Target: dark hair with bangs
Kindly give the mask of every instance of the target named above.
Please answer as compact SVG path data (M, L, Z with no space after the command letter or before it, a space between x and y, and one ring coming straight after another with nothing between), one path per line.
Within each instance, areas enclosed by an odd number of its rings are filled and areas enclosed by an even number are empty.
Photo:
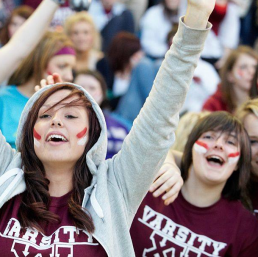
M84 194L84 189L90 185L92 178L92 176L86 162L86 155L87 153L97 141L100 135L100 125L90 102L85 96L83 92L71 85L65 84L60 84L45 91L34 104L29 113L23 127L20 148L26 186L26 190L23 195L21 205L19 211L19 217L22 228L28 227L35 228L43 233L42 225L49 223L54 223L59 221L59 217L48 210L50 202L50 196L48 188L50 182L45 176L44 166L37 156L34 149L33 130L35 124L38 117L38 112L42 106L51 95L61 90L71 90L70 94L54 105L50 109L75 95L79 98L63 105L64 107L71 106L84 106L87 111L90 125L89 130L89 139L82 155L75 164L73 176L73 189L70 197L68 201L68 210L76 227L80 229L86 230L90 233L94 232L94 226L92 218L86 209L82 210L81 206Z
M231 176L228 179L222 192L222 195L226 198L230 200L236 200L241 199L246 207L250 209L250 203L248 198L246 195L246 187L250 176L251 162L251 148L249 139L247 134L241 122L237 118L226 112L215 112L210 114L199 120L194 128L190 134L184 150L181 166L182 176L185 182L188 177L188 173L193 161L192 156L192 149L194 144L200 137L204 133L208 131L219 131L224 134L225 132L230 134L234 132L236 134L240 148L240 158L239 158L237 170L233 172Z

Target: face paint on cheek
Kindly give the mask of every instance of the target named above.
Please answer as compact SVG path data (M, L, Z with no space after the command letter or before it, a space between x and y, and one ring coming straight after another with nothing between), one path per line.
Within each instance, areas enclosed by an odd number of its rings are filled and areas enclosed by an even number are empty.
M239 159L240 155L240 153L238 152L234 153L232 153L228 155L228 160L229 164L237 163Z
M87 134L86 136L87 131L87 127L84 128L86 129L84 129L76 135L79 140L78 140L77 144L80 145L85 145L87 142Z
M205 143L201 141L197 140L194 145L194 149L196 152L204 154L207 153L208 149L208 145Z
M240 80L241 78L242 80L244 75L242 70L238 69L235 73L235 77Z
M37 132L34 127L33 132L34 140L34 144L36 147L40 147L40 143L41 137Z

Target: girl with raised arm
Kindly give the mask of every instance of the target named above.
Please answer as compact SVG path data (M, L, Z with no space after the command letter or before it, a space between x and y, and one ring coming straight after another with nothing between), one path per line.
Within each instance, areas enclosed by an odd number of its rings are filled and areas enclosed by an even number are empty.
M73 256L135 256L129 232L133 217L140 203L150 186L169 148L174 140L174 131L177 123L179 110L182 105L205 39L209 30L208 18L216 1L190 0L185 18L181 19L178 33L155 80L153 88L131 131L125 140L121 150L114 158L105 161L106 149L106 127L103 115L99 107L88 93L80 86L68 83L62 83L48 86L38 91L28 102L23 112L17 134L17 153L5 143L4 137L0 137L0 237L1 256L37 255L46 256L68 255Z

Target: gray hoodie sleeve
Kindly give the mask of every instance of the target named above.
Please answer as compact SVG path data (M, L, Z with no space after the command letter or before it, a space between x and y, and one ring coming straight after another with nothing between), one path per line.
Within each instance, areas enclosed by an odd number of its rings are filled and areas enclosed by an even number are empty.
M6 141L4 136L2 134L0 130L0 176L6 172L7 168L13 159L16 153L17 152L13 149L11 147Z
M125 140L121 151L113 158L113 167L116 180L125 200L129 212L135 213L141 201L145 195L154 179L155 175L163 162L166 154L174 141L174 134L178 121L178 115L179 111L182 106L191 80L206 38L210 29L202 30L189 29L181 20L177 34L174 38L172 47L167 53L155 80L153 87L140 113L134 122L133 127L131 131ZM209 29L212 26L208 24Z

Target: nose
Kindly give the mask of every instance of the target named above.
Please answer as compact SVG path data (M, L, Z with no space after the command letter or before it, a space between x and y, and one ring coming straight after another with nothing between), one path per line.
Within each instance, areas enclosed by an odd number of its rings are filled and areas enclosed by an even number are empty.
M63 76L63 80L67 82L72 82L73 80L73 74L72 69L68 69L70 70L67 70Z
M55 115L52 119L52 121L51 126L54 127L63 127L63 125L62 121L58 115L56 113Z
M223 150L223 141L221 137L218 137L216 141L215 140L214 148L218 150Z

